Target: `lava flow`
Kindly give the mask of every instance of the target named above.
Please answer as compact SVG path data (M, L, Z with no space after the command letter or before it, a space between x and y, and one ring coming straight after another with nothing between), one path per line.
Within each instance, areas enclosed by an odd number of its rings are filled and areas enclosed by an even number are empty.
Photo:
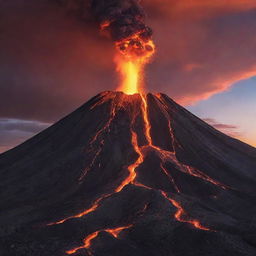
M117 193L121 191L125 186L134 182L136 177L136 173L135 171L137 167L143 163L144 159L143 153L141 151L138 145L138 142L137 135L133 130L132 133L132 144L134 148L135 151L139 156L135 162L131 164L128 168L129 172L129 176L121 183L121 185L114 191L117 192Z
M171 176L163 166L163 164L162 164L168 153L171 154L172 158L170 159L174 160L174 162L178 163L178 159L176 157L175 149L173 141L172 140L172 144L174 152L167 152L158 147L154 145L153 146L153 141L151 135L151 127L148 112L148 106L146 98L144 95L141 95L143 104L142 105L142 110L145 128L145 135L147 139L148 143L148 145L154 149L158 152L159 152L160 156L162 160L161 167L164 172L169 179L170 179L174 186L174 187L179 194L181 192L180 191L174 180ZM178 210L174 217L175 217L176 220L180 222L184 222L192 224L195 228L207 231L209 231L209 229L201 225L201 224L198 220L192 219L194 220L186 220L181 217L185 214L185 211L179 203L173 199L169 198L166 192L162 191L161 190L162 195L170 202L171 202L173 206L177 208ZM171 139L175 136L172 134ZM172 133L172 130L169 131ZM161 157L162 155L164 158Z
M140 0L94 0L80 1L71 8L84 19L85 9L77 11L75 6L83 6L91 9L90 24L94 20L100 27L101 33L111 38L116 51L114 59L120 78L120 82L116 92L104 92L93 98L72 114L10 152L1 155L0 164L5 181L1 187L4 212L0 235L4 235L4 255L19 255L28 251L24 245L29 246L28 255L60 255L64 252L69 255L81 255L83 251L87 255L119 255L123 250L125 255L164 255L169 254L183 255L196 251L204 255L215 255L226 252L230 255L235 255L234 250L242 251L243 247L250 252L252 248L251 236L253 229L247 226L255 212L253 208L249 211L243 210L250 205L254 205L253 197L249 196L254 193L256 177L253 172L256 168L255 151L240 143L222 135L196 118L166 96L161 94L147 94L143 84L145 66L153 59L156 49L153 39L153 30L145 24L146 16L140 4ZM38 221L43 221L52 213L51 223L32 231L31 226ZM192 238L186 251L183 243L192 234ZM245 238L245 230L250 230L249 234ZM66 249L56 248L64 244ZM223 182L235 189L230 190ZM237 241L239 246L232 246ZM62 211L61 217L56 215ZM54 239L52 244L48 238ZM219 251L214 251L218 245ZM239 170L242 164L243 170ZM177 230L177 226L183 227ZM71 245L76 238L75 244Z
M65 252L70 255L76 253L78 250L83 249L87 249L89 250L92 242L99 234L99 233L104 231L110 234L117 239L118 239L119 234L123 231L132 227L134 225L127 225L129 226L120 227L112 229L108 229L97 231L87 236L83 241L84 245L81 246L67 251ZM90 256L91 254L91 252L89 251Z
M203 180L212 184L221 187L222 189L226 189L229 188L225 185L213 179L207 175L192 167L182 163L178 160L177 155L175 148L175 144L176 144L180 147L181 147L175 138L173 130L171 123L171 121L168 121L168 125L170 133L172 148L173 148L173 152L165 151L159 148L154 146L154 148L161 152L162 156L166 158L167 159L171 159L177 166L182 171L189 174L190 175ZM161 104L161 105L165 111L165 115L167 115L167 119L171 119L171 117L168 112L168 108L165 103L161 96L158 93L156 96ZM145 104L147 110L147 103L146 105ZM151 129L150 127L149 130Z
M97 231L89 235L83 240L84 243L85 244L79 247L77 247L73 249L66 251L66 253L70 255L75 253L79 250L82 249L86 249L90 248L91 244L91 241L97 237L99 233L99 231Z
M182 207L180 203L179 203L175 200L169 197L166 192L162 191L162 195L170 202L174 205L173 206L177 208L177 211L175 215L176 220L180 221L178 222L183 222L192 224L195 228L207 231L210 231L210 229L203 226L201 224L198 220L194 219L184 219L184 217L182 216L186 215L186 213L184 209Z
M100 196L92 205L92 206L77 215L71 216L57 222L48 225L61 224L70 219L76 218L80 218L90 213L92 214L100 207L102 202L106 199L117 193L120 193L127 185L131 184L147 189L153 190L154 188L147 186L136 181L138 167L145 161L146 153L145 148L150 148L156 152L160 158L161 162L159 167L169 180L172 185L175 189L177 193L182 193L182 187L178 187L175 182L175 180L165 167L165 163L170 162L176 165L179 170L193 176L213 184L222 188L225 186L220 186L219 182L215 181L206 175L200 172L195 169L180 162L176 156L175 145L174 141L175 137L170 121L169 123L170 139L172 144L173 152L164 150L154 144L151 134L152 129L150 120L147 96L141 93L140 95L140 109L134 114L130 113L131 117L130 134L131 132L131 144L134 150L137 154L136 160L127 167L128 173L127 177L110 193ZM165 191L159 189L160 193L178 210L174 216L177 221L192 224L195 228L207 231L210 230L203 226L200 221L193 218L190 218L179 202L169 197ZM109 119L106 123L96 134L91 140L90 147L97 147L97 140L102 141L102 137L104 137L104 132L111 132L111 124L118 112L124 104L121 102L112 101L116 103L111 106L111 111ZM98 236L99 232L104 231L112 234L116 239L120 231L131 226L126 227L122 227L115 229L106 229L94 232L86 237L83 245L74 249L67 251L68 254L72 254L83 248L89 250L91 245L92 240ZM143 132L146 139L146 144L141 146L138 143L138 134L135 130L135 122L137 113L141 113L143 124ZM159 102L165 110L165 104L159 97ZM96 151L97 158L101 151ZM170 118L170 117L166 110L165 114ZM101 147L105 144L100 143ZM128 98L132 96L128 96Z
M136 160L127 167L128 175L116 188L113 192L100 196L90 207L77 215L71 216L49 225L61 224L70 219L79 218L96 211L104 200L117 193L120 193L127 185L132 184L143 188L152 190L154 189L136 181L137 174L136 171L140 165L144 162L146 156L144 150L147 147L156 152L160 158L161 162L159 167L169 180L172 185L178 194L183 190L176 185L175 180L169 172L164 166L166 162L171 162L182 172L211 183L224 189L225 186L207 176L196 169L182 163L177 159L175 148L175 144L177 144L170 120L171 118L164 100L158 95L156 98L160 107L165 115L168 121L170 136L170 141L172 145L173 151L167 151L162 149L154 144L151 134L151 125L148 105L147 96L141 92L139 85L139 78L141 69L153 52L153 46L146 51L147 47L142 44L136 44L131 40L124 42L118 46L123 55L120 63L122 70L124 83L122 89L127 94L131 94L139 92L140 100L140 109L136 110L133 115L130 113L131 122L130 126L131 144L134 150L137 154ZM109 118L92 139L89 145L94 155L92 162L80 178L80 182L85 177L88 171L92 169L97 159L100 155L104 146L104 133L111 133L111 125L120 109L125 108L122 99L130 100L132 96L128 96L121 99L112 98ZM209 229L205 227L197 220L188 217L184 219L184 216L188 216L180 203L169 197L165 191L159 190L161 194L178 210L174 216L177 221L189 223L198 229L208 231ZM94 232L86 237L83 245L74 249L67 251L67 254L72 254L81 249L88 249L89 254L92 240L98 236L99 232L104 231L110 233L116 238L122 230L130 227L130 226L113 229L107 229ZM143 124L143 132L146 139L146 145L139 146L138 139L138 133L135 132L134 124L137 113L141 113ZM108 96L101 99L99 104L94 105L91 110L109 100ZM94 149L98 146L98 150Z

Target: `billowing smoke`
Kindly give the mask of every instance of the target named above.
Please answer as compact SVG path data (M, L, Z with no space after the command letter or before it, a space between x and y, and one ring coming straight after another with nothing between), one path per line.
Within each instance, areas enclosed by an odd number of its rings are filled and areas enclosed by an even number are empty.
M151 42L153 32L151 28L145 24L145 14L143 9L140 4L140 0L56 0L57 2L65 5L70 10L77 14L81 18L87 20L90 14L101 30L105 32L116 44L118 48L123 54L127 54L139 56L148 56L152 54L154 46Z
M103 29L108 28L110 32L111 36L114 41L121 41L134 35L139 35L139 37L145 40L151 39L152 35L152 29L145 25L145 15L143 10L140 5L138 0L92 0L91 8L94 16Z
M141 57L148 57L153 53L154 47L151 42L152 34L152 29L145 24L145 14L142 8L139 3L139 0L92 0L91 8L95 18L100 25L101 29L108 31L112 39L116 42L118 48L123 55L130 57L134 56Z

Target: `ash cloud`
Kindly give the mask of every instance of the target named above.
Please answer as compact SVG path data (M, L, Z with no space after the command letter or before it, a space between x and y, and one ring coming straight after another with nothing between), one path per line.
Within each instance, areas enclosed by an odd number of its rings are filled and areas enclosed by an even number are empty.
M87 22L92 19L97 23L100 28L108 30L109 34L114 41L119 41L130 37L135 34L139 34L142 39L149 40L152 36L152 29L145 24L145 18L146 16L144 11L138 0L55 0L58 4L66 8L69 12L74 14L78 16L81 20Z
M141 38L150 39L152 36L152 29L145 24L145 14L141 6L137 0L92 0L91 8L95 18L101 27L108 26L111 36L114 41L119 41L130 37L135 34L139 33Z

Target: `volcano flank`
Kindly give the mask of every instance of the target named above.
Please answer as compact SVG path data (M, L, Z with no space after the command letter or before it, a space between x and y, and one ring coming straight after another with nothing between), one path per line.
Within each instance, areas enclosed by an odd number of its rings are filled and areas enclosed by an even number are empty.
M103 92L63 119L26 142L0 156L0 203L1 207L0 220L0 256L60 256L64 255L111 256L211 256L219 256L256 255L256 196L256 149L216 130L177 104L164 94L139 94L129 95L119 92Z

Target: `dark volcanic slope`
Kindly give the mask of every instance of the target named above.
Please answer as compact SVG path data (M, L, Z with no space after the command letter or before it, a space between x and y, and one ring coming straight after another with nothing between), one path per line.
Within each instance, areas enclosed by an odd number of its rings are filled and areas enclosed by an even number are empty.
M193 256L217 256L256 255L256 197L256 149L223 134L208 125L162 94L145 96L137 95L130 96L117 92L106 92L98 95L70 115L30 140L10 151L0 155L0 256L55 256L68 255L121 256Z

